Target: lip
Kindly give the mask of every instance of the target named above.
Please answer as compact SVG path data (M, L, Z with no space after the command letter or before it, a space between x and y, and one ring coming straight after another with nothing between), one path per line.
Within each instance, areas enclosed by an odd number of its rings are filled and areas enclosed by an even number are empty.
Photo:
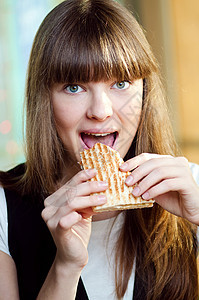
M116 137L114 142L112 146L110 147L115 150L116 150L115 148L117 140L119 135L119 131L117 130L111 130L109 131L105 130L107 131L103 130L104 131L100 130L93 129L89 130L84 130L79 133L80 142L83 149L86 150L84 149L88 150L89 149L82 139L81 134L82 133L86 133L84 134L91 133L96 134L111 133L116 133Z
M95 134L99 133L100 134L107 133L111 133L118 132L118 130L116 129L111 128L113 129L107 129L109 128L105 129L105 127L103 130L99 128L100 129L94 128L96 129L92 128L94 129L83 130L79 133L81 134L81 132L84 132L85 134L90 133Z

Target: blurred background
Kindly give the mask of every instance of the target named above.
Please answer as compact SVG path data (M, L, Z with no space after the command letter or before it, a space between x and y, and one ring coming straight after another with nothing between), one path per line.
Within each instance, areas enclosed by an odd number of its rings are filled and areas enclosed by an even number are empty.
M175 134L183 154L191 161L199 163L199 99L198 95L199 75L199 0L121 0L120 2L131 10L142 26L156 56L159 61L160 67L168 98L168 104ZM41 22L45 16L51 9L62 1L54 0L0 0L0 169L5 170L24 160L23 151L23 105L26 71L32 43L36 32Z

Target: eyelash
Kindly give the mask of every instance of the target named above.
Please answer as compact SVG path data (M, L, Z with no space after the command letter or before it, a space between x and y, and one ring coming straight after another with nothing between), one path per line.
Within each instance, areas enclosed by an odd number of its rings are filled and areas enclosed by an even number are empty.
M68 84L70 85L66 85L64 88L64 90L65 90L70 94L76 94L78 90L74 91L70 91L72 90L68 91L67 88L76 87L79 89L80 88L82 92L83 88L77 84Z
M121 81L115 82L113 86L111 87L113 87L118 84L124 83L128 83L128 86L124 88L119 88L117 85L117 89L120 89L118 90L122 89L121 90L126 89L128 88L131 83L131 82L127 80L125 80Z
M85 89L80 86L81 85L75 84L68 84L64 87L64 91L65 89L67 93L72 94L77 94ZM114 84L110 87L114 89L115 88L119 90L126 90L132 82L131 82L127 80L122 80L124 81L118 81L114 83ZM123 87L121 88L117 86L118 87L113 87L117 85L117 84L121 84L122 83L126 83L124 84L128 83L128 85L126 88L125 85L123 89ZM75 91L68 90L66 89L70 88L72 87L76 87L79 88ZM78 90L81 89L80 91Z

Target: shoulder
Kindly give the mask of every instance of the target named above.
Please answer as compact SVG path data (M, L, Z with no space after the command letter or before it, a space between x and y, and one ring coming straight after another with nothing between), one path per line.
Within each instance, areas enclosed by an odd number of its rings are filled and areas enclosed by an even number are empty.
M5 194L4 189L0 184L0 208L1 206L0 213L1 213L5 206Z
M24 163L22 163L5 172L3 173L9 174L11 176L15 177L20 176L24 174L26 169L26 164Z
M26 164L24 163L22 164L20 164L11 169L7 171L0 171L0 185L6 189L18 191L20 190L20 181L21 179L24 175L26 168Z
M22 163L18 165L9 170L5 171L0 171L0 186L1 184L2 186L1 182L5 180L6 179L13 178L21 176L25 173L26 168L26 164L24 163Z
M0 213L0 250L9 255L10 255L8 244L8 226L7 209L7 205L6 201L5 194L3 187L0 186L0 208L1 206Z
M199 165L191 162L190 161L189 166L190 168L193 176L197 184L199 185Z

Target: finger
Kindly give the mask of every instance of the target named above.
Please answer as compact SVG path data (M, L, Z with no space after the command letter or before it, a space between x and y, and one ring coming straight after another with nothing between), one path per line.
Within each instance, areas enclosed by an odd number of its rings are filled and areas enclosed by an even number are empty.
M173 192L180 191L182 188L182 183L181 179L177 178L171 178L173 179L168 179L163 181L147 190L142 196L143 199L146 200L153 198L155 199L156 198L159 196L169 192Z
M64 190L62 186L60 189L59 189L51 195L47 197L44 201L44 207L52 206L56 206L55 203L56 205L56 201L57 201L61 198L62 198L65 192L65 188Z
M77 197L70 201L65 205L64 206L59 208L57 214L61 213L60 217L63 215L68 213L72 211L76 211L80 212L84 209L95 206L101 205L105 203L106 203L107 200L105 195L101 195L93 195L81 197Z
M162 155L150 153L143 153L139 155L134 157L123 163L120 167L121 170L124 171L130 171L136 168L145 162L152 159L157 158L155 159L166 158L170 158L173 156L167 155Z
M81 210L87 207L90 207L98 205L103 204L106 202L106 197L103 195L90 195L90 196L79 198L81 197L77 197L73 199L71 197L70 200L63 203L63 201L57 202L53 204L46 206L44 210L42 211L41 215L44 221L47 222L51 218L56 215L57 219L62 217L62 215L66 215L67 214L73 210Z
M108 187L108 182L102 181L88 181L90 182L85 182L80 184L76 192L76 196L82 196L91 195L89 194L105 191Z
M62 194L59 199L51 200L51 206L59 207L63 206L72 201L77 197L85 196L89 196L91 194L105 191L108 187L108 183L103 181L88 181L90 182L85 182L78 185L79 186L71 187L65 187L62 192Z
M141 180L133 191L133 195L135 196L139 196L141 195L147 190L153 186L164 180L168 179L177 178L181 178L181 182L182 180L184 183L185 182L185 178L184 181L183 181L184 173L183 171L182 173L182 168L180 167L166 166L167 167L163 166L165 167L160 167L155 169L146 176Z
M93 214L94 215L98 214L96 213L98 212L94 212L92 207L87 209L86 209L81 212L82 218L85 219L90 219L92 221Z
M62 230L66 231L76 224L82 220L82 218L81 214L78 213L74 211L69 214L65 216L64 216L59 220L58 225L58 230Z
M185 169L184 170L182 168L186 168L188 170L187 165L183 162L185 162L184 159L171 157L172 156L161 156L161 159L153 158L147 161L141 165L139 166L134 170L132 172L127 178L125 182L129 186L134 184L139 181L153 171L156 170L156 174L160 176L161 177L162 175L167 177L170 174L166 174L167 170L163 168L170 167L171 169L170 168L171 173L175 172L175 170L181 168L181 173L182 171L181 175L185 174L186 173ZM176 174L178 174L177 171ZM172 170L173 167L173 172Z
M60 207L60 206L64 205L66 201L70 200L70 198L74 198L76 196L77 192L77 185L92 178L96 175L97 171L94 169L90 169L86 170L83 170L78 173L68 182L55 192L51 195L45 199L44 204L45 207L50 206Z
M65 231L69 229L74 225L80 221L81 221L82 217L78 212L73 211L66 215L63 215L62 218L58 219L58 220L55 218L50 218L46 223L49 229L52 233L56 231L54 230L65 230Z
M87 181L94 177L97 173L97 170L95 169L86 169L88 170L83 170L79 172L67 183L66 182L66 187L67 185L74 186ZM63 188L65 186L64 184Z
M60 219L65 216L69 214L73 211L75 211L80 213L84 211L86 209L95 206L102 205L106 203L106 196L104 195L89 195L91 196L83 197L77 197L72 200L68 202L64 205L60 207L55 210L54 214L49 217L47 214L47 212L45 216L46 222L49 222L53 224L52 226L56 227Z
M166 184L165 186L165 182L162 182L152 188L142 195L143 200L148 200L152 198L164 209L178 216L182 216L182 208L178 201L179 199L179 193L173 189L176 189L172 187L177 186L175 180L176 179L168 179ZM180 185L180 180L178 184ZM167 191L170 190L170 192Z
M93 182L88 182L82 183L77 186L73 188L71 187L68 189L63 189L64 193L63 191L61 195L57 200L57 197L53 197L50 201L50 206L48 203L47 207L52 206L56 208L57 208L69 205L69 207L71 203L74 203L75 207L73 208L83 208L78 204L83 204L84 206L84 201L78 199L81 197L86 196L90 196L90 194L98 193L101 192L105 191L108 187L108 183L104 182L101 182L95 181ZM49 208L49 213L53 212L53 208L51 211ZM83 200L87 201L85 200L91 198L86 198ZM102 199L101 195L99 198ZM97 199L97 195L95 198ZM48 201L48 200L49 199L45 200Z
M54 215L57 209L55 206L47 206L46 208L42 210L41 215L42 219L46 222Z

